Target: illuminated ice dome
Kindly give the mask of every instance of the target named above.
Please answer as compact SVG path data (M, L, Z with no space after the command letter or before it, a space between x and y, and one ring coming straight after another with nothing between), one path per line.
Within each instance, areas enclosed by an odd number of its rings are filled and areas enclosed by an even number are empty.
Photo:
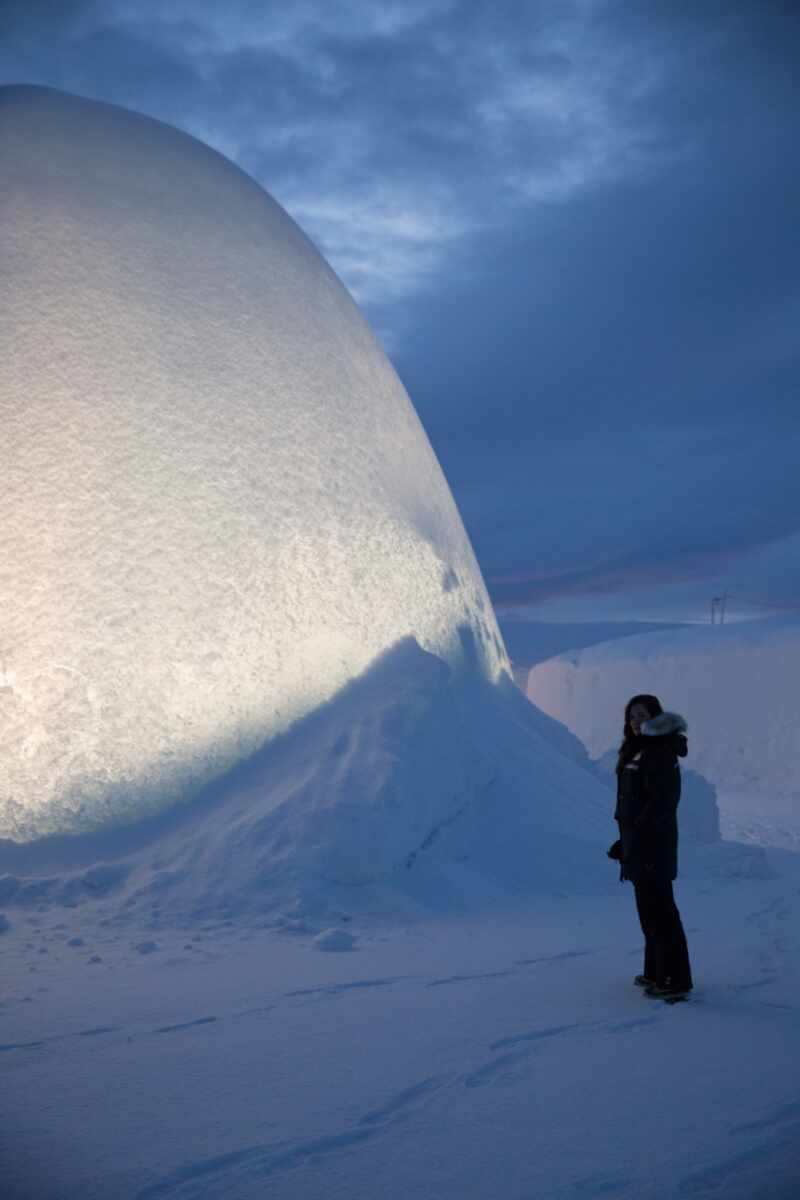
M348 293L298 227L269 195L224 157L174 128L119 108L40 88L0 88L0 218L3 264L0 307L0 466L4 486L0 544L0 836L24 840L49 832L96 828L155 810L210 779L337 692L382 652L406 636L456 665L465 639L475 642L480 673L493 680L508 664L478 567L447 485L407 394Z

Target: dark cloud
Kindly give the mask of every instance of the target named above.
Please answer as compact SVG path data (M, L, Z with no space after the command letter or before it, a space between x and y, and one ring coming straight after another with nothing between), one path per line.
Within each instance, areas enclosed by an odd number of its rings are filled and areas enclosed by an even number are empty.
M659 125L672 130L683 151L662 169L575 195L566 205L540 207L501 235L491 230L464 249L457 285L432 288L416 305L416 332L400 349L398 364L451 480L497 602L525 604L549 596L663 581L696 582L699 595L708 576L732 581L742 598L764 606L799 605L793 533L800 527L800 492L795 482L800 440L797 399L800 370L800 247L791 230L800 199L794 106L788 74L768 70L765 36L752 55L743 25L716 38L716 58L690 63L656 96ZM773 551L768 588L750 568L748 555L786 538L783 574Z
M113 5L74 7L54 39L43 21L38 57L30 42L31 19L0 53L0 75L45 82L135 107L197 133L259 177L298 216L364 301L378 305L414 291L444 260L452 244L478 228L495 227L538 198L565 197L595 180L637 168L659 150L653 133L639 126L634 96L648 85L635 45L619 46L612 55L598 51L577 3L539 5L533 17L526 5L490 6L430 0L378 9L367 4L344 4L332 9L320 0L292 5L231 3L224 11L211 4L117 0ZM353 231L360 232L364 253L354 254ZM387 262L385 247L391 238L394 247Z
M3 0L0 10L0 36L13 40L16 49L28 43L40 49L47 39L69 37L87 15L91 15L98 7L92 0Z
M793 3L687 4L642 0L600 4L411 0L389 6L298 0L292 5L153 0L84 1L7 0L0 8L0 82L37 82L129 106L185 128L230 156L272 191L319 244L383 333L448 475L496 601L515 605L584 599L590 613L601 594L628 607L649 588L672 589L682 617L708 587L732 587L746 603L770 607L798 603L800 490L797 484L800 278L796 215L800 207L795 98L800 12Z

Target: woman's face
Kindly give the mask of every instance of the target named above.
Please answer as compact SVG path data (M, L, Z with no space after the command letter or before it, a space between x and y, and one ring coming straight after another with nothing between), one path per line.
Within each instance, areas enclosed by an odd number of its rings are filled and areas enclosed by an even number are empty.
M650 714L647 708L643 703L638 702L632 706L629 715L629 723L634 734L638 736L642 724L650 719Z

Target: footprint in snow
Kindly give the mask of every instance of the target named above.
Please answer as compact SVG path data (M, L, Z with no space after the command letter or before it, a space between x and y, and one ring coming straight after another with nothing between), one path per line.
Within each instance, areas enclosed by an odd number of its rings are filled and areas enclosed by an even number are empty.
M490 1044L490 1049L494 1051L519 1044L540 1041L580 1027L578 1022L550 1027L547 1027L500 1039Z
M455 975L434 980L429 982L426 986L430 988L451 984L479 980L506 977L513 973L509 970L503 970L491 972L483 972L471 974L465 974Z
M14 1043L0 1043L0 1053L3 1053L16 1050L33 1048L45 1045L48 1039L41 1039L33 1041Z
M439 1090L446 1082L443 1077L432 1076L395 1094L385 1104L365 1114L359 1121L358 1125L372 1125L383 1123L390 1118L422 1101L426 1097Z
M394 1120L399 1119L439 1089L447 1080L431 1077L393 1095L382 1105L364 1115L355 1127L306 1141L282 1141L250 1145L215 1157L197 1160L152 1183L137 1194L136 1200L154 1200L158 1197L195 1195L194 1187L199 1185L206 1195L211 1184L219 1195L236 1194L236 1179L263 1179L296 1169L308 1162L316 1162L325 1157L346 1152L384 1133Z
M158 1034L163 1034L177 1032L185 1030L199 1026L217 1022L218 1018L215 1016L208 1016L184 1022L165 1026L156 1029L154 1032Z
M597 952L592 950L573 950L550 955L545 955L515 960L516 965L536 965L562 962L576 958L590 955Z
M215 1178L219 1181L218 1195L236 1194L236 1179L262 1179L297 1168L310 1161L315 1161L368 1140L378 1132L378 1128L364 1128L321 1137L305 1142L282 1141L256 1144L209 1158L196 1160L139 1191L135 1200L153 1200L157 1197L199 1195L195 1189L199 1185L205 1194L213 1194L208 1190Z
M495 1051L524 1045L524 1049L511 1051L494 1058L465 1076L463 1082L466 1088L482 1087L500 1080L514 1081L523 1076L523 1072L518 1069L534 1055L537 1043L559 1035L570 1030L580 1028L579 1024L569 1024L539 1029L507 1037L490 1044L490 1050Z
M506 1054L498 1057L471 1072L464 1077L463 1083L465 1088L475 1088L489 1085L499 1080L516 1080L521 1074L515 1069L530 1058L532 1054L532 1049L520 1052Z
M297 989L284 994L285 998L292 998L319 995L334 995L353 990L386 987L399 981L404 977L391 977L389 978L360 980L337 984L325 985L309 988Z

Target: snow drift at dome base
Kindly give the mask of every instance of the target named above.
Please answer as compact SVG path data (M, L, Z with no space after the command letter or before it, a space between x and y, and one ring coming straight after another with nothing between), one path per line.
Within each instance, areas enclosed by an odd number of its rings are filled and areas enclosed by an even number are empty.
M442 472L398 378L342 284L279 205L233 164L184 133L137 114L44 89L10 87L0 91L0 206L4 264L0 312L3 520L0 530L0 668L4 674L0 702L0 836L23 840L48 832L96 828L161 807L221 772L330 696L406 635L454 665L461 659L460 627L471 631L481 673L495 680L508 663L476 562Z

